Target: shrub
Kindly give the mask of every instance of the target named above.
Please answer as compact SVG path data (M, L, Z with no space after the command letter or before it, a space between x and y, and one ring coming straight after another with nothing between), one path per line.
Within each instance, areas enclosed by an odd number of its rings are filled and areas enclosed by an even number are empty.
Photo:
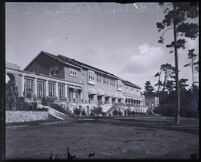
M170 116L174 117L176 114L176 105L174 104L164 104L159 107L157 107L154 109L154 113L161 114L163 116Z
M131 111L131 115L135 115L137 113L134 111L135 110Z
M86 114L86 112L84 108L81 113L82 116L85 116Z
M17 105L18 110L23 111L38 111L37 106L37 102L28 103L26 102L21 102L19 101Z
M49 106L53 104L56 99L56 97L51 97L47 96L49 97L42 97L41 99L41 103L46 106Z
M131 109L130 111L128 108L127 113L128 115L132 115Z
M113 112L113 115L118 115L119 114L118 110L115 109Z
M150 108L148 108L146 112L147 115L153 115L152 109Z
M122 116L122 113L119 109L118 114L120 116Z
M104 112L100 113L104 116L106 116L106 113Z
M75 108L74 110L74 114L75 116L79 116L81 112L81 111L79 108Z
M97 115L102 114L102 107L101 108L100 106L96 108L92 111Z
M94 110L91 110L90 116L94 116Z

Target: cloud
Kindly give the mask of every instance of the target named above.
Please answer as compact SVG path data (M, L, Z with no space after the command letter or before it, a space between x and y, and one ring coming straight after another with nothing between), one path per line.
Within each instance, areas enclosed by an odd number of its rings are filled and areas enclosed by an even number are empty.
M138 49L138 53L134 54L131 55L127 63L122 69L122 72L129 73L144 73L152 70L159 69L161 64L167 62L167 57L162 47L156 46L150 46L149 44L145 43L144 44L140 44L137 49Z
M44 44L47 45L53 44L55 42L59 40L59 38L51 38L47 40L46 40Z

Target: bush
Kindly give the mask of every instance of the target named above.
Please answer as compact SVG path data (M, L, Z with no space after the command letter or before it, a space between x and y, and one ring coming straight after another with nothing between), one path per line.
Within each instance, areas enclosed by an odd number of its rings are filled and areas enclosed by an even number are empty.
M136 114L134 110L132 112L131 110L131 115L135 115Z
M74 114L75 116L79 116L81 112L81 111L79 108L75 108L74 110Z
M122 113L119 109L118 114L120 116L122 116Z
M49 106L53 104L54 104L55 98L51 97L42 97L41 101L42 105Z
M85 116L86 114L86 112L84 108L81 113L82 116Z
M127 113L127 115L132 115L131 109L130 111L128 108Z
M113 112L113 115L118 115L119 114L118 110L115 109Z
M153 115L152 109L150 108L148 108L146 112L147 115Z
M38 111L37 106L37 102L28 103L26 102L20 102L16 105L18 106L18 110L23 111Z
M154 109L154 113L161 114L163 116L169 116L174 117L176 114L176 108L175 104L164 104L159 107L157 107Z
M106 113L104 112L100 113L104 116L106 116Z
M97 115L102 114L102 107L98 107L94 109L93 112Z
M38 111L48 111L48 108L43 108L45 107L38 109L36 110Z

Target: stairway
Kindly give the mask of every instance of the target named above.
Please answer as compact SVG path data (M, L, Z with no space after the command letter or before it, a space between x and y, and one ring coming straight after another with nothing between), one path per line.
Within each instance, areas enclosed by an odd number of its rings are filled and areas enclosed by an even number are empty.
M114 105L110 104L103 104L102 106L101 104L102 110L103 112L107 113L107 111Z
M45 106L41 104L39 104L38 103L37 108L47 108L48 110L48 114L56 118L61 120L65 120L72 119L70 116L61 112L56 110L53 108L49 106Z
M128 108L122 105L114 105L109 109L108 110L106 113L107 115L108 113L108 115L112 113L112 111L116 110L114 109L119 110L119 109L122 110L122 109L125 110Z

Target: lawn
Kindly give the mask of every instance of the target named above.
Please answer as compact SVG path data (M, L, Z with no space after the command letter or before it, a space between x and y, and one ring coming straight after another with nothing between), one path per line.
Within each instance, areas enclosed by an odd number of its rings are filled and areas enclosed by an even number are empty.
M16 128L10 127L6 127L6 155L7 159L48 159L51 153L57 154L60 159L64 158L68 147L69 147L72 154L78 155L78 159L87 159L89 153L96 153L91 159L146 159L144 158L153 159L189 159L192 153L198 153L199 149L199 121L192 119L182 119L179 126L175 125L173 119L165 118L166 119L159 118L153 119L144 118L134 119L129 119L125 120L121 119L117 120L111 119L103 119L84 121L71 121L63 123L47 125L33 125L25 127L20 127Z

